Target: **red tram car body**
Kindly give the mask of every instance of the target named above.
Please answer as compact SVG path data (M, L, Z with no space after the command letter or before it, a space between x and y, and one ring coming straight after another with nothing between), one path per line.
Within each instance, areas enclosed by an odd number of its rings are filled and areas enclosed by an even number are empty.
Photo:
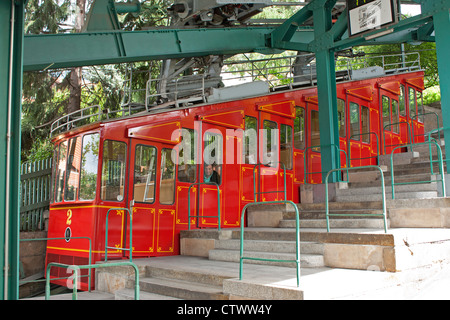
M218 227L217 209L219 202L221 212L220 223L222 228L239 227L241 211L246 204L254 201L253 178L255 163L268 155L261 151L277 150L279 160L286 166L286 192L289 200L301 202L299 188L304 183L321 183L321 156L315 146L320 146L317 88L309 87L271 93L266 95L232 101L181 108L158 110L135 116L90 124L64 133L54 138L55 147L52 204L51 202L48 236L47 249L46 263L55 262L78 265L91 263L105 259L106 214L112 208L132 208L132 258L174 255L180 254L179 231L189 229L188 199L190 195L191 209L190 228ZM396 145L411 143L411 134L415 142L423 141L424 126L419 117L413 117L421 113L421 93L423 89L423 72L419 71L378 78L338 83L337 88L340 142L339 148L349 154L351 166L376 164L377 146L382 153L389 153ZM129 246L130 218L124 210L112 210L108 219L108 246L117 248L108 250L108 259L122 259L129 257L129 251L119 249ZM285 180L281 166L261 167L259 189L263 192L282 190ZM256 147L244 132L251 129L275 129L280 133L274 142L282 148L275 149L271 142L262 145L258 135ZM219 192L214 185L198 184L205 181L205 154L213 159ZM281 200L282 193L262 193L262 201ZM51 278L68 277L65 269L52 268ZM81 290L88 290L87 277L81 280ZM341 151L341 166L347 166L345 154ZM51 281L65 286L67 279ZM178 149L184 140L190 148ZM189 152L191 157L183 158Z

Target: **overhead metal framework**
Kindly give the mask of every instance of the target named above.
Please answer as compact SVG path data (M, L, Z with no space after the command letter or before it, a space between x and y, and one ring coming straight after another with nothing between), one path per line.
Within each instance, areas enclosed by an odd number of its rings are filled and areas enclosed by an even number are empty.
M429 0L397 1L397 5L401 3L412 3L421 5L421 14L354 37L348 37L348 13L345 9L334 22L332 16L333 7L345 1L329 0L312 0L301 3L300 10L278 27L183 28L163 28L140 31L120 31L116 14L127 12L137 12L139 8L138 2L116 3L112 0L96 0L92 6L85 31L77 34L23 35L24 10L28 0L2 0L0 4L0 38L2 45L0 49L0 113L8 117L0 117L0 245L4 250L0 257L2 272L0 284L0 299L18 299L19 181L22 71L140 61L168 58L177 58L217 54L231 54L255 52L267 53L286 50L313 52L316 56L321 140L322 145L339 144L337 113L334 52L355 46L404 42L435 41L437 54L441 89L443 122L445 127L450 127L450 62L447 58L450 47L450 0ZM323 150L322 157L323 171L329 171L340 166L330 147ZM446 143L446 152L450 155L450 143ZM445 130L445 137L450 137L450 130Z

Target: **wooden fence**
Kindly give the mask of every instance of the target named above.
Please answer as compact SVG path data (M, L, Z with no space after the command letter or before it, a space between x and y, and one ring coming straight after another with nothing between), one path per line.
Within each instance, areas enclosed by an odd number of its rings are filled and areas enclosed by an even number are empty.
M51 184L51 176L52 158L42 160L30 163L25 163L21 165L20 204L20 231L35 231L44 230L44 212L49 210Z

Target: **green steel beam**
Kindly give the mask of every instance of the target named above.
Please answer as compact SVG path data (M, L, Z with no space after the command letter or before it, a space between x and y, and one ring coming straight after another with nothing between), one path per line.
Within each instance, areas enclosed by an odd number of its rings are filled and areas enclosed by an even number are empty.
M215 54L235 54L240 53L271 50L272 48L266 45L266 36L275 28L255 27L246 28L196 29L163 29L139 31L121 31L99 32L64 34L40 35L25 35L24 50L24 71L41 70L47 68L59 68L129 62L173 58L177 58ZM301 30L294 35L295 41L309 43L313 38L313 30Z
M21 133L21 107L23 32L24 5L22 1L8 0L10 1L0 1L0 47L0 115L0 155L0 246L3 250L0 255L0 266L1 270L0 285L0 300L18 300L19 260L19 200Z

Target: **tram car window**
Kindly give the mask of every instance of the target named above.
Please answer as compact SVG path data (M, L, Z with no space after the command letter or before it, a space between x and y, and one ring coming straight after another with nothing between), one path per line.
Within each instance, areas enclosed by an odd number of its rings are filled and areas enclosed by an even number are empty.
M360 134L360 112L358 103L350 102L350 124L351 136L355 136L351 139L357 140L359 141L361 137Z
M257 164L257 122L256 118L249 116L245 116L245 122L244 143L244 147L243 149L245 164Z
M399 120L398 105L398 101L394 99L392 99L392 121L393 126L392 127L392 131L396 133L399 133Z
M382 105L383 123L383 128L391 124L390 113L390 98L386 96L383 95L382 98ZM385 129L390 130L391 130L390 126Z
M366 143L370 143L371 134L366 134L370 132L370 111L368 107L362 106L361 107L361 122L362 138L362 142Z
M296 107L296 117L294 121L294 145L296 149L304 149L305 147L305 111L303 107Z
M411 87L409 87L409 105L410 115L411 119L416 119L414 118L416 115L416 102L415 89Z
M278 139L276 134L278 126L276 122L268 120L264 120L263 125L265 132L264 136L265 140L264 142L265 150L262 150L262 156L263 160L262 163L271 166L277 166L277 164L272 160L278 157L274 154L279 150L277 149Z
M157 161L157 150L155 147L142 145L137 145L135 155L133 194L133 199L137 202L142 202L153 203L155 196L156 167Z
M66 172L64 197L66 201L72 201L76 200L78 194L78 190L80 170L81 144L81 137L74 137L69 140L68 152Z
M339 132L339 136L341 137L345 137L346 135L345 116L345 102L343 99L339 99L338 97L337 102L338 120Z
M320 144L320 138L319 119L319 112L312 109L311 114L311 146L319 146Z
M88 134L83 137L81 160L80 181L79 200L94 200L96 195L96 191L98 168L99 150L100 138L98 132L93 134Z
M103 148L103 160L101 184L101 199L111 201L122 201L124 198L125 170L126 166L126 143L112 140L105 140Z
M182 136L181 147L178 154L178 181L192 183L196 182L197 173L196 156L195 157L196 149L196 145L195 141L196 139L196 132L192 129L182 128Z
M56 183L56 191L55 202L62 202L63 200L64 184L64 180L66 167L67 147L68 142L67 140L60 143L59 147L58 162L57 166Z
M292 161L293 157L292 152L292 127L288 125L282 124L280 124L280 162L284 164L287 170L288 169L292 169Z
M400 87L399 105L399 110L400 116L406 117L406 109L405 92L405 86L402 84Z
M161 152L161 170L160 193L160 204L174 204L175 195L175 165L171 157L172 149L164 148Z
M223 156L223 142L222 135L218 132L206 132L204 136L204 149L203 153L204 165L204 171L203 182L214 182L220 185L221 183L221 173L222 169L221 167Z

